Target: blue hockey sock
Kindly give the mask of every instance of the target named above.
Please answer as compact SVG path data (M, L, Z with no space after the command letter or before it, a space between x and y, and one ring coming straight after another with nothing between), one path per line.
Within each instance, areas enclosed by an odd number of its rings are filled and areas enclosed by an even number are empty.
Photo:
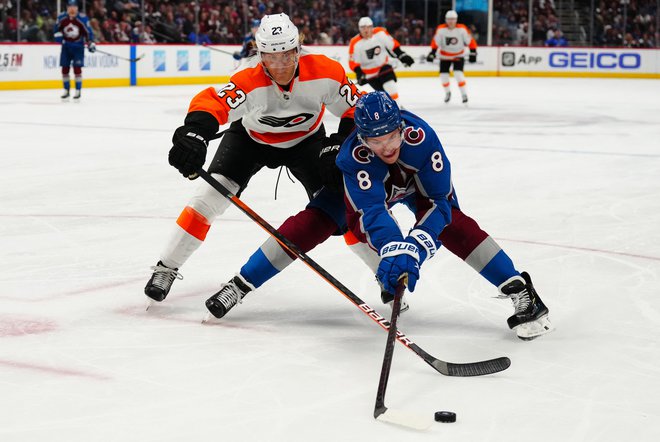
M480 272L481 275L496 287L499 287L503 282L512 277L520 274L515 268L513 262L503 250L500 250L488 263Z
M256 288L260 287L264 283L280 272L270 262L261 249L258 249L248 260L245 265L241 268L240 273L242 277Z

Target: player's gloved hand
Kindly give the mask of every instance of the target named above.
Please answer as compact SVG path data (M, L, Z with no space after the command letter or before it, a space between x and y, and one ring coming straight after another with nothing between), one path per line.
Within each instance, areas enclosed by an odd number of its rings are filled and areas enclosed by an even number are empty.
M94 53L96 50L96 46L94 42L89 42L87 46L88 50L90 53Z
M436 52L435 50L431 50L429 54L427 55L426 60L428 62L434 62L434 61L436 57Z
M343 177L342 173L335 163L338 154L342 143L345 137L335 132L325 139L322 149L319 154L320 164L319 174L325 187L336 192L343 192Z
M475 63L477 60L477 54L476 49L470 49L468 60L469 63Z
M366 75L360 67L359 66L354 69L356 76L358 85L363 85L367 84L367 80Z
M184 125L176 129L172 139L173 145L169 152L169 164L176 168L185 177L195 180L198 176L196 170L203 167L206 157L208 142L200 135L196 132L196 128Z
M402 62L404 66L409 67L413 64L414 64L414 62L413 58L409 55L406 53L404 52L399 55L398 59Z
M385 291L391 293L395 293L396 286L399 279L403 274L408 274L408 288L410 292L414 291L419 275L419 259L420 255L419 248L414 240L407 239L403 241L394 241L390 242L383 247L380 252L381 260L377 270L376 276Z

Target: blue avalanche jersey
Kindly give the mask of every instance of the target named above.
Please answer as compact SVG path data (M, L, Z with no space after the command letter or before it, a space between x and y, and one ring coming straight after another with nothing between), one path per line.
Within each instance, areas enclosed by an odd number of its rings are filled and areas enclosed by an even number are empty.
M94 41L94 37L93 32L90 26L88 17L84 14L78 13L75 17L71 18L67 12L63 12L58 17L54 30L57 42L61 42L66 45L84 46L85 42L90 42Z
M399 158L396 163L389 165L380 160L368 147L360 142L355 131L343 142L336 162L343 175L348 226L359 239L378 251L390 241L403 241L403 235L397 222L389 210L392 205L400 202L406 204L415 214L416 220L415 227L426 231L435 239L439 248L438 236L451 221L451 206L458 207L451 180L451 167L437 134L425 121L408 111L400 111L405 125L402 134L402 145Z

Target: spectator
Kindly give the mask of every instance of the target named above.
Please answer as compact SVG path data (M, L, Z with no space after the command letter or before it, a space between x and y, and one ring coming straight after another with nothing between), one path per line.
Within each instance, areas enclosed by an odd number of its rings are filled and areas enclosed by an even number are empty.
M545 41L545 46L554 47L564 47L568 46L568 42L567 41L563 36L563 34L561 30L557 29L554 33L553 37L552 37Z

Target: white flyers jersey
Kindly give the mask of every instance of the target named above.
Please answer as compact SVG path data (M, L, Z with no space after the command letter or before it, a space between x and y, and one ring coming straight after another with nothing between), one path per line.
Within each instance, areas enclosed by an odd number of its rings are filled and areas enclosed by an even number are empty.
M376 77L382 66L386 64L390 61L390 57L389 53L401 45L390 35L385 28L377 27L373 31L373 36L369 39L365 39L359 34L351 39L349 46L349 67L353 70L359 66L368 78Z
M477 45L466 26L462 24L457 24L452 30L446 24L442 24L437 27L431 43L432 50L440 49L440 59L446 60L455 58L464 57L469 53L469 49L476 49Z
M201 111L212 114L220 125L241 119L250 137L259 143L279 148L289 148L296 145L320 129L326 106L329 111L339 117L353 117L354 107L361 93L354 84L347 79L344 69L340 63L323 55L309 53L303 49L300 56L297 74L292 81L288 91L284 90L269 77L257 57L249 61L244 68L232 75L228 84L218 89L208 88L193 98L188 112Z

